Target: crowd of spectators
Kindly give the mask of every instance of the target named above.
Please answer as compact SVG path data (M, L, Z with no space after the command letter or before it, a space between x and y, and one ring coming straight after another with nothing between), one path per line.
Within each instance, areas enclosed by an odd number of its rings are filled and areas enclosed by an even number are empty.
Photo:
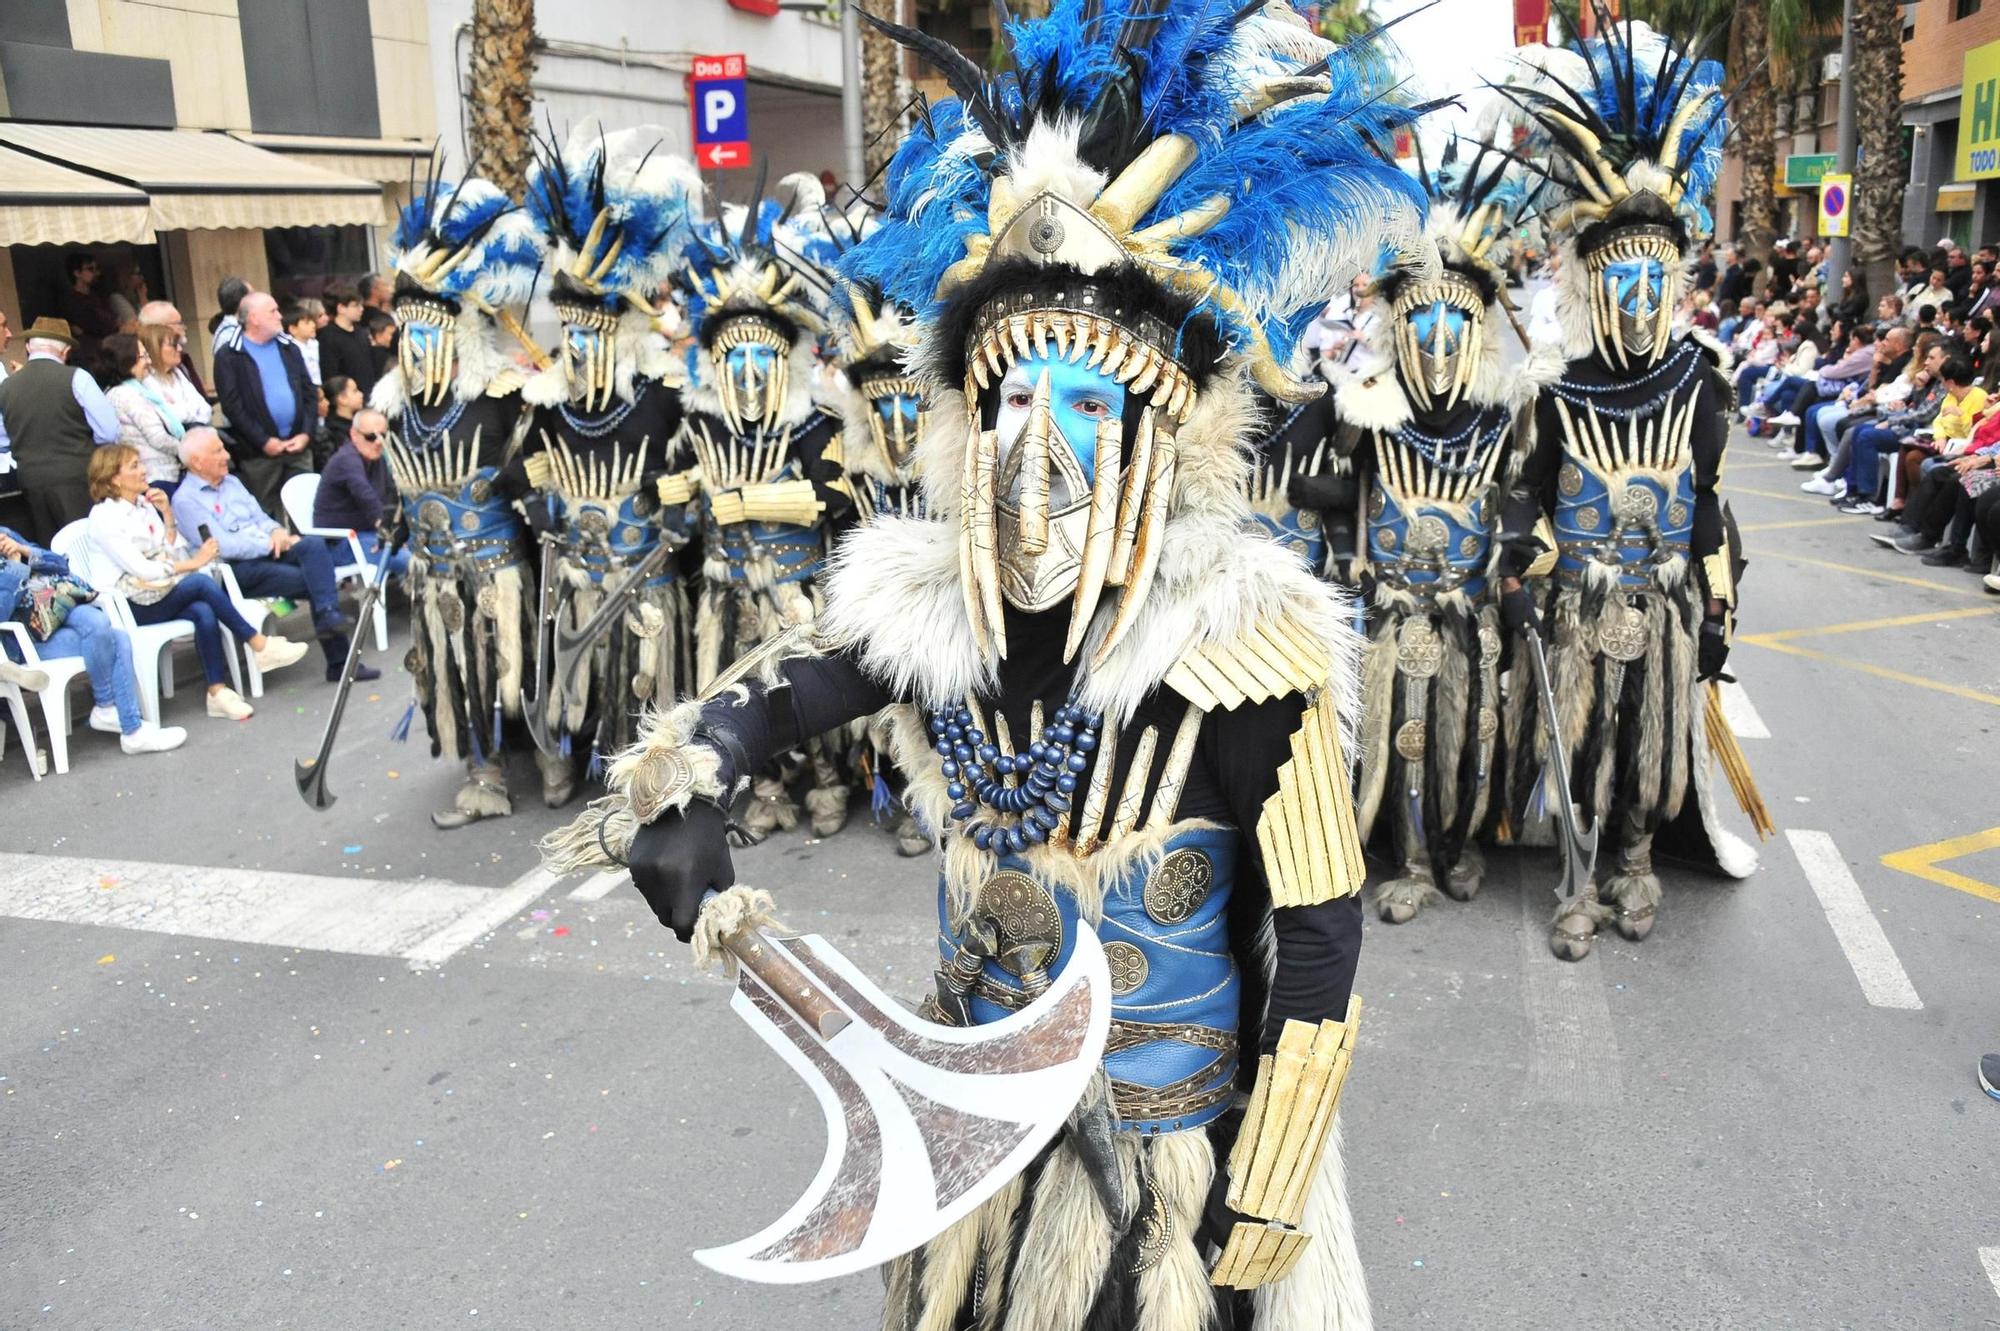
M1849 268L1832 302L1825 300L1825 257L1819 248L1782 240L1767 271L1726 246L1714 257L1715 285L1698 285L1679 312L1682 325L1704 328L1725 345L1733 357L1739 412L1749 431L1806 476L1800 487L1846 513L1879 524L1868 533L1876 543L1937 567L1968 568L2000 595L2000 412L1990 409L2000 385L2000 253L1992 244L1970 252L1950 241L1902 255L1894 289L1872 297L1861 274Z
M330 682L339 680L354 627L341 605L335 568L348 561L348 542L296 531L279 494L293 476L323 471L309 528L356 532L371 558L381 551L378 529L397 503L386 459L387 421L365 401L392 359L395 321L385 308L390 284L373 273L356 285L331 284L322 300L280 301L237 277L220 283L207 381L188 352L188 327L172 303L147 299L142 280L112 301L99 294L95 261L82 254L70 262L72 319L42 316L23 331L20 363L4 358L15 332L0 314L0 471L12 470L25 519L0 527L0 619L13 619L34 641L30 662L13 630L0 635L0 682L38 691L51 685L40 664L66 657L82 659L93 697L89 728L119 734L124 752L138 754L178 748L186 731L144 715L126 623L142 626L182 620L191 627L210 717L242 721L255 710L233 685L230 652L240 646L260 673L291 667L309 650L253 621L258 605L309 612ZM86 540L93 586L55 548ZM379 679L378 668L357 662L356 679Z

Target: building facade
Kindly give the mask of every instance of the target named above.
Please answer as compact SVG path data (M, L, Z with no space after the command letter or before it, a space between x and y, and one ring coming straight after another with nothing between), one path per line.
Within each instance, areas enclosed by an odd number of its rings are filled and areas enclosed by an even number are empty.
M1914 26L1906 30L1903 66L1903 123L1911 129L1911 184L1904 197L1903 233L1906 244L1928 247L1947 237L1968 248L2000 239L2000 0L1921 0L1913 6Z

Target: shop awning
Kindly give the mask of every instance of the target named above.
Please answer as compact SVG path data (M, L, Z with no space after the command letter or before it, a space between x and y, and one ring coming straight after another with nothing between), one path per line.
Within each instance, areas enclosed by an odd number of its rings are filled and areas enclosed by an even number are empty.
M433 147L422 140L275 134L232 130L230 136L245 144L350 177L392 185L408 185L413 176L421 181Z
M122 243L145 244L154 241L147 196L140 190L93 176L0 146L0 236L9 244Z
M0 145L142 192L148 200L150 225L155 231L382 224L389 219L380 185L252 146L227 135L183 130L156 130L0 123Z
M1938 192L1935 210L1939 213L1964 212L1973 211L1976 202L1977 186L1976 182L1956 182L1940 185Z

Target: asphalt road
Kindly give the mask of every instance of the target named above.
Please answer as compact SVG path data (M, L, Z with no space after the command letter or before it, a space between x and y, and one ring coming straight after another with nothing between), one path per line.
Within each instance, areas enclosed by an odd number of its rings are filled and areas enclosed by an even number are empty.
M801 1085L729 1010L726 985L699 973L625 885L537 876L532 841L558 820L530 796L515 819L442 835L423 816L451 792L453 773L387 737L406 696L395 675L357 696L331 778L339 806L316 816L292 794L290 761L312 749L328 690L311 663L278 677L251 722L204 721L191 687L169 707L194 736L178 755L126 759L105 736L77 734L72 773L34 785L12 736L0 776L0 1329L568 1327L870 1327L878 1301L872 1276L801 1291L738 1286L698 1268L688 1251L751 1233L790 1204L819 1162L819 1114ZM1547 854L1499 854L1485 895L1397 928L1370 923L1358 983L1368 1008L1344 1108L1355 1205L1379 1326L1885 1328L2000 1327L1999 1107L1978 1092L1973 1060L1999 1044L2000 809L1989 794L2000 718L2000 603L1963 572L1928 569L1868 544L1869 525L1807 499L1760 445L1739 446L1726 479L1754 555L1737 666L1746 748L1780 827L1754 880L1736 885L1671 871L1661 923L1643 946L1608 937L1583 965L1557 963L1543 944L1553 869ZM786 835L744 857L744 878L774 887L792 924L825 933L893 992L913 997L928 975L930 871L860 824L824 843Z

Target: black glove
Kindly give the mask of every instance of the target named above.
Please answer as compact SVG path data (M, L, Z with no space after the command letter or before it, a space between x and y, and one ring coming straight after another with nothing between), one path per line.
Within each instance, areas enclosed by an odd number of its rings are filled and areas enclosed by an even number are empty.
M723 810L705 800L695 799L682 811L668 810L653 822L640 827L629 849L628 861L633 881L658 918L683 942L689 941L705 895L735 884Z
M1725 623L1721 618L1705 618L1700 627L1698 643L1698 677L1704 681L1722 677L1730 648Z
M1503 626L1510 635L1528 631L1539 632L1540 622L1533 598L1526 586L1522 585L1503 593L1500 599L1500 613Z

